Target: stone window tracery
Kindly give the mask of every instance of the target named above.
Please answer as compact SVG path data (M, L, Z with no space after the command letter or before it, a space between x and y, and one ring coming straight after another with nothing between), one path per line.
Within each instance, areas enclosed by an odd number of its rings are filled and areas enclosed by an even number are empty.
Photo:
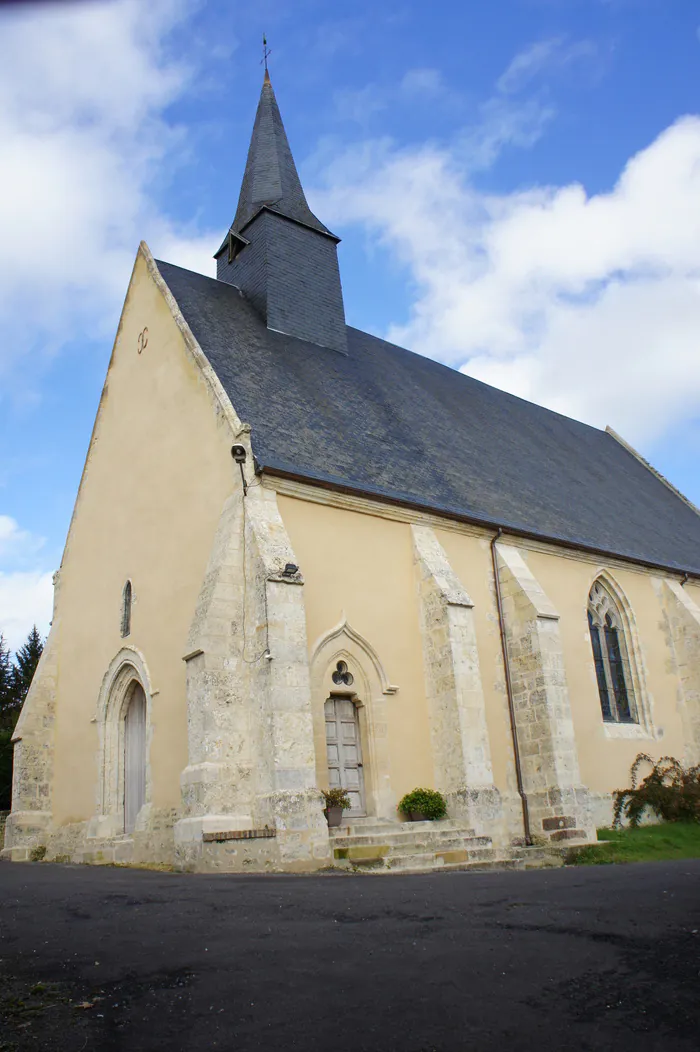
M598 579L591 588L588 601L588 620L601 708L604 721L614 723L640 723L635 700L632 673L623 615L611 593Z
M335 685L339 686L343 685L348 686L352 685L354 681L353 675L349 672L347 663L343 661L338 661L335 669L332 675L332 680Z

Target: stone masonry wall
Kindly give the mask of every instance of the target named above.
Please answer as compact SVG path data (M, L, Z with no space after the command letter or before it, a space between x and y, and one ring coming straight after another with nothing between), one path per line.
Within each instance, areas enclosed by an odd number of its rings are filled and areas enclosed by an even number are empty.
M52 789L56 698L58 678L58 637L59 633L58 602L59 577L57 573L54 577L54 615L51 629L14 733L12 812L6 821L3 856L18 861L28 858L32 848L44 844L52 821Z
M187 686L189 761L181 777L183 814L175 827L176 861L189 869L313 869L329 861L328 829L322 812L322 798L315 786L315 764L302 574L284 569L297 564L277 508L276 495L252 481L247 495L234 494L225 506L189 638ZM233 835L267 828L275 830L275 837L240 840ZM221 833L219 842L204 838Z
M505 836L500 795L494 786L483 689L481 680L472 601L454 572L433 530L427 526L412 526L420 608L427 696L430 714L431 738L437 788L448 797L450 815L464 819L479 833L487 833L497 841Z
M662 585L662 599L668 628L669 640L678 677L678 692L677 697L686 743L685 762L689 764L700 764L700 608L677 581L664 579Z
M515 715L524 787L528 802L533 836L555 840L596 838L586 788L581 785L577 752L559 629L559 615L515 547L499 543L497 553L508 651L513 687Z
M252 593L258 602L258 622L266 625L267 656L251 666L255 682L251 692L256 707L262 710L261 764L265 769L268 794L259 796L259 807L271 815L277 834L276 839L280 865L286 869L309 870L329 863L330 853L327 823L323 814L323 799L317 786L305 607L302 576L285 527L278 509L276 493L258 487L246 509L253 539L254 566L246 568L247 577L259 583Z

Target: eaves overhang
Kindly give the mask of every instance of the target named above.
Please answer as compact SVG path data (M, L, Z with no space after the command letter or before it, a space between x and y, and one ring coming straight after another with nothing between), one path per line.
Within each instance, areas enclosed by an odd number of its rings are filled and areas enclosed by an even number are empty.
M661 571L700 582L700 568L689 567L676 563L664 563L654 562L632 553L597 547L584 541L526 529L515 523L467 513L454 507L423 503L405 494L394 493L385 490L354 486L346 480L309 473L300 473L288 466L272 463L261 465L256 460L256 471L261 476L270 476L314 486L323 489L378 502L492 531L499 530L510 536L556 546L571 551L579 551L606 559L611 558L648 569Z

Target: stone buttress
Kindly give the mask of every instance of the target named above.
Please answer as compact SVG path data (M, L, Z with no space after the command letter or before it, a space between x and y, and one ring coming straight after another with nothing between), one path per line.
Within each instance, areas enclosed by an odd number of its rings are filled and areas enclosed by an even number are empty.
M505 835L500 794L494 785L483 688L481 680L472 601L451 567L445 553L432 528L414 525L412 531L417 572L427 697L429 712L436 787L447 797L450 816L462 819L479 833L498 839Z
M278 510L275 493L252 481L246 497L236 492L225 505L191 629L186 659L189 763L181 775L182 816L175 826L176 863L186 868L235 870L260 869L312 870L329 863L328 831L316 782L303 586L303 580Z
M515 716L524 788L527 800L533 837L560 840L595 839L588 790L581 783L577 750L565 669L558 613L527 565L520 551L511 545L500 543L496 547L503 606L506 640L513 687Z
M59 590L60 576L57 572L54 576L54 597L52 626L13 736L14 749L12 799L12 810L6 822L3 856L14 861L28 860L32 848L45 845L52 826L52 801L56 707L59 665Z
M677 580L663 579L662 599L668 626L671 647L678 678L677 699L686 743L685 760L687 764L700 764L700 608Z

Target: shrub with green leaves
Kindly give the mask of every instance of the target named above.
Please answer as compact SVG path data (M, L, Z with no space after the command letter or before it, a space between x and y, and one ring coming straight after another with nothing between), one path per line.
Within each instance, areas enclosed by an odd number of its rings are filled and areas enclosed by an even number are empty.
M326 809L336 807L340 807L344 809L349 809L351 805L350 799L346 791L341 786L327 790L321 790L325 799Z
M402 798L398 805L398 810L405 814L420 813L430 820L442 819L447 813L447 804L443 795L439 791L422 788L416 788Z
M639 753L630 770L631 788L614 792L614 826L619 828L623 815L633 828L638 826L643 814L647 809L664 822L691 821L700 822L700 765L685 767L674 757L667 756L655 761L647 754ZM652 770L639 782L640 770L646 763Z

